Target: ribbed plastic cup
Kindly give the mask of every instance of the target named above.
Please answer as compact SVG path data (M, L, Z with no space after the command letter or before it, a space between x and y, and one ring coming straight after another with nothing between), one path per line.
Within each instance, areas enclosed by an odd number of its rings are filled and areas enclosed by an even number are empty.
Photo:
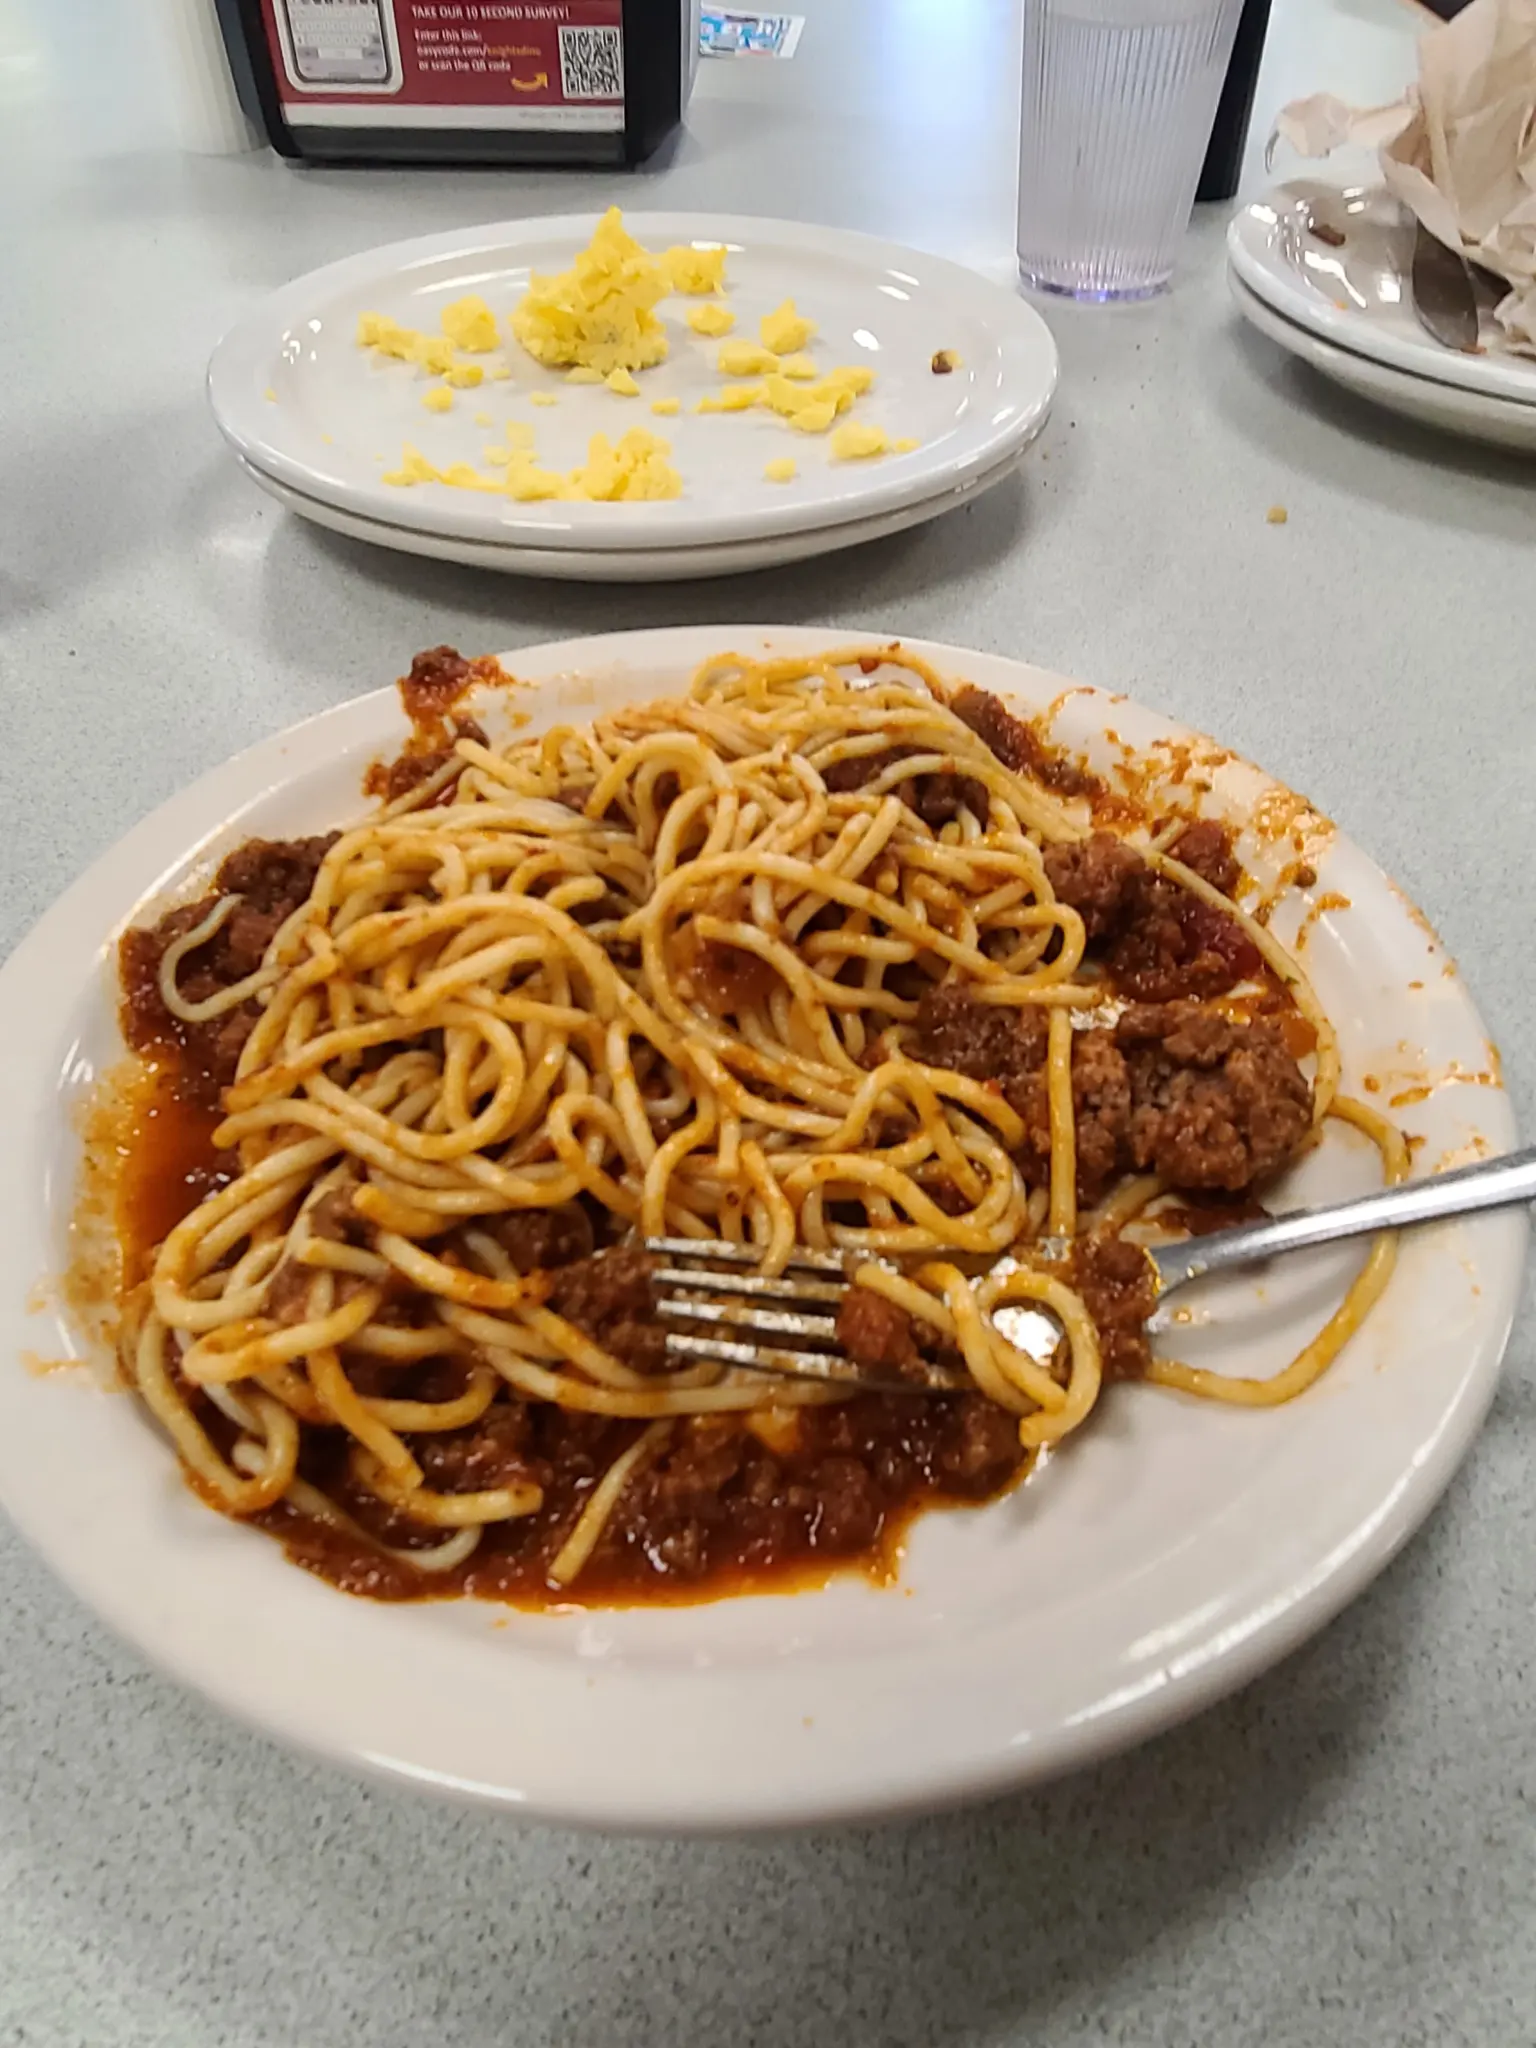
M1241 0L1025 0L1018 245L1020 276L1031 287L1098 302L1146 297L1166 288L1185 232L1241 10Z

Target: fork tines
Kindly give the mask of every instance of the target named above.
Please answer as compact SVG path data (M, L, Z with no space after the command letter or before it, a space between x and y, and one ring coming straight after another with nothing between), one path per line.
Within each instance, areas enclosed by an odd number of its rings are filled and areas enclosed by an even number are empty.
M913 1379L872 1376L836 1349L837 1309L848 1291L845 1256L835 1251L796 1250L778 1276L732 1270L759 1262L762 1248L722 1241L681 1238L647 1238L645 1250L664 1261L651 1275L659 1312L667 1322L715 1326L721 1334L704 1336L674 1329L666 1330L667 1352L680 1360L714 1363L785 1377L872 1391L943 1393L963 1390L970 1382L936 1368L923 1368Z

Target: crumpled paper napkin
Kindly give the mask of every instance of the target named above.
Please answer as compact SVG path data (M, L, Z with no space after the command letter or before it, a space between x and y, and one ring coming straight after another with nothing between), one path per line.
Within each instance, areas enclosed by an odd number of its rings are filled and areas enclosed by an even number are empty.
M1435 238L1503 279L1510 288L1495 310L1506 347L1536 356L1536 0L1473 0L1456 18L1427 32L1419 41L1419 80L1403 101L1387 107L1355 110L1328 93L1291 103L1278 116L1274 134L1308 157L1323 157L1347 142L1377 148L1384 182Z

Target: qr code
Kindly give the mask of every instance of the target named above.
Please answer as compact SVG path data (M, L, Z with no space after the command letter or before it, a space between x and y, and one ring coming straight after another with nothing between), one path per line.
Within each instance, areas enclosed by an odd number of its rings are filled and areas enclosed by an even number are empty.
M565 100L619 100L624 94L622 32L618 27L562 27L558 29L562 90Z

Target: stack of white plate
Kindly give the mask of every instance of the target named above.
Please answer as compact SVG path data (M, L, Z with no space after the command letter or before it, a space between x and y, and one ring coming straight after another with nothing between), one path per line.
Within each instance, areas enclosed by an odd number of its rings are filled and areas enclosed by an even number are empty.
M1414 310L1411 275L1414 221L1383 187L1360 188L1297 180L1275 188L1236 215L1228 232L1229 282L1240 311L1252 324L1330 378L1384 407L1448 431L1509 448L1536 454L1536 361L1500 348L1490 306L1483 309L1483 351L1474 355L1443 347L1422 327Z
M299 515L382 546L514 573L593 580L663 580L726 574L814 556L896 532L967 503L1012 473L1046 421L1059 369L1050 331L1022 299L954 263L841 230L749 218L635 214L625 224L647 248L726 244L732 338L756 342L761 318L789 298L818 326L809 350L823 369L858 363L876 374L855 412L913 448L868 460L834 460L827 436L799 433L770 411L698 414L697 402L731 380L718 368L720 342L695 336L684 317L694 299L663 302L672 344L667 361L641 375L642 396L627 398L542 367L512 341L504 321L536 273L562 272L592 236L596 215L500 224L390 245L312 272L267 299L221 341L209 368L209 395L218 424L252 478ZM411 443L439 470L463 462L486 474L513 427L533 428L540 465L569 471L585 459L589 437L643 426L667 439L684 487L680 499L645 503L528 502L435 482L406 487L386 481ZM356 343L359 314L370 310L436 334L443 306L473 291L501 315L508 346L479 360L500 377L454 393L449 411L423 408L432 381L406 363L379 360ZM793 481L769 481L768 464L794 457ZM655 400L678 402L676 414L654 415Z

